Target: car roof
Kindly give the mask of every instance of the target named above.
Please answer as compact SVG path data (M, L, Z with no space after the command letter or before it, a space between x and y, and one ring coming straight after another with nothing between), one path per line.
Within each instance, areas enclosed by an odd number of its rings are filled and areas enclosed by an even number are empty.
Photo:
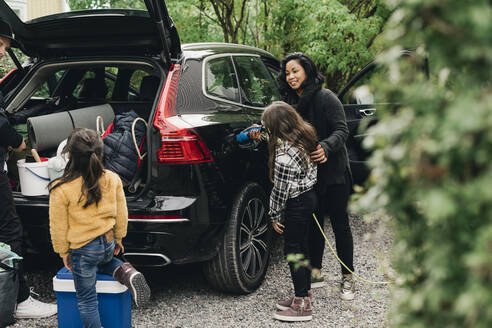
M267 57L272 59L276 59L273 55L266 51L255 47L244 45L228 43L208 42L201 43L196 43L182 44L182 49L184 56L189 59L191 58L200 59L211 55L222 54L252 54Z

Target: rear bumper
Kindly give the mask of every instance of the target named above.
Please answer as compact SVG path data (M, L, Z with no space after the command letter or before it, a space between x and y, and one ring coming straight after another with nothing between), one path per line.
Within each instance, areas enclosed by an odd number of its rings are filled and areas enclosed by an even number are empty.
M204 211L201 197L190 198L182 197L170 197L160 198L156 197L157 201L145 202L147 206L137 206L129 202L130 218L128 223L127 236L122 240L125 247L125 255L131 262L141 266L164 266L170 263L180 264L208 260L214 256L219 242L218 233L222 231L221 226L211 226L208 211ZM30 251L38 253L53 252L49 230L49 202L47 197L31 198L24 197L16 192L14 196L18 213L21 218L25 232L28 238L27 242ZM158 219L170 215L174 218L168 219ZM131 217L140 217L135 220ZM153 219L145 219L149 216Z
M170 263L181 264L203 261L210 259L216 254L217 248L219 243L223 225L217 226L212 226L207 223L197 223L201 218L195 217L186 221L168 222L138 222L135 220L129 221L127 235L124 239L125 251L127 253L139 254L133 256L136 265L145 266L163 266Z

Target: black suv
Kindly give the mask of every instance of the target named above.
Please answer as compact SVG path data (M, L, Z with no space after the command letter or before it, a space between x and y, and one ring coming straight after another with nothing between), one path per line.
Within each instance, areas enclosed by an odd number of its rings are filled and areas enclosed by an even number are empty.
M5 108L20 128L28 118L41 113L46 116L63 111L109 105L115 114L132 110L148 122L146 141L147 155L140 167L136 183L126 188L129 213L128 234L124 241L127 258L137 265L162 266L171 263L179 264L203 261L207 279L218 289L240 293L252 292L262 281L269 263L270 239L266 192L268 188L266 151L262 148L254 150L239 148L233 136L259 120L264 107L279 97L275 77L278 73L279 63L271 54L256 48L229 44L181 44L163 1L146 1L148 12L133 10L98 10L57 14L22 23L3 0L0 4L0 17L10 22L27 55L34 59L31 66L18 69L1 84L5 99ZM30 197L14 192L18 213L22 219L31 248L35 250L50 250L48 223L48 196ZM38 146L42 156L51 157L56 149ZM35 133L27 123L28 138L33 146ZM66 127L52 126L54 136ZM96 116L92 126L96 130ZM16 79L18 83L7 83Z
M188 44L182 45L163 0L144 0L149 11L107 9L72 12L42 17L23 24L4 0L0 0L0 17L10 23L24 51L32 60L27 66L19 68L0 82L0 90L4 95L4 105L19 129L25 129L30 143L35 144L35 132L26 124L27 118L85 108L109 108L115 114L133 110L148 123L146 138L146 156L140 166L136 178L126 189L129 212L128 234L124 241L127 258L137 265L158 266L196 262L204 262L204 272L210 283L220 290L238 293L249 293L261 284L269 263L271 231L267 214L267 193L271 187L267 175L267 154L264 146L254 149L238 147L234 136L248 126L259 122L263 110L271 102L280 99L276 79L280 63L269 53L253 47L218 43ZM36 251L51 251L49 232L48 196L27 197L16 191L14 196L18 212L22 219L30 248ZM357 165L361 163L357 140L359 120L374 110L359 111L359 106L346 107L352 139L348 142ZM53 157L55 149L38 147L42 156ZM59 134L65 127L53 123L53 135ZM91 121L96 130L96 116ZM15 168L10 174L15 179ZM361 171L361 180L367 174Z

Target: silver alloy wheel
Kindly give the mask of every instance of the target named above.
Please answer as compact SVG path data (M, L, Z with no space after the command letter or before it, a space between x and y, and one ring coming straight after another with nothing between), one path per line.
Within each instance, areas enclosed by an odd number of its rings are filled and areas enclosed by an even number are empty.
M203 265L205 276L212 286L222 291L240 294L249 294L258 288L263 281L267 271L270 259L272 231L269 227L269 221L267 215L267 198L262 187L258 183L250 182L241 187L232 201L230 215L223 238L223 242L215 257Z
M242 266L245 273L249 278L255 278L263 269L266 264L266 258L268 255L268 247L266 241L268 228L267 215L266 210L262 202L259 198L251 198L244 210L241 221L240 234L240 257Z

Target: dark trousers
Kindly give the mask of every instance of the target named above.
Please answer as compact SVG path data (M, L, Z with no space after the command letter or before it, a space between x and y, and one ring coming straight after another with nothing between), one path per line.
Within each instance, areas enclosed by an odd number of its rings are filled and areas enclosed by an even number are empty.
M324 227L324 213L329 215L331 224L335 237L337 254L344 263L354 272L353 261L353 239L348 217L347 208L351 188L349 172L346 172L346 184L326 185L317 184L316 191L319 201L319 205L316 211L316 216L321 226ZM313 218L311 221L311 231L309 248L312 266L321 270L322 265L322 261L325 245L325 241L316 223ZM342 274L347 274L351 273L341 265Z
M287 254L302 254L309 260L309 242L310 224L313 212L316 207L316 194L312 189L294 198L288 199L285 212L284 247L284 253L287 258ZM308 292L311 288L310 272L308 268L302 266L296 269L294 263L289 263L290 270L296 297L304 297L308 296Z
M0 242L10 245L12 251L16 253L20 256L22 256L22 242L23 232L20 219L17 214L13 200L12 192L8 178L5 173L0 173ZM17 301L19 303L29 298L30 292L25 280L23 272L22 263L19 264L19 291Z

